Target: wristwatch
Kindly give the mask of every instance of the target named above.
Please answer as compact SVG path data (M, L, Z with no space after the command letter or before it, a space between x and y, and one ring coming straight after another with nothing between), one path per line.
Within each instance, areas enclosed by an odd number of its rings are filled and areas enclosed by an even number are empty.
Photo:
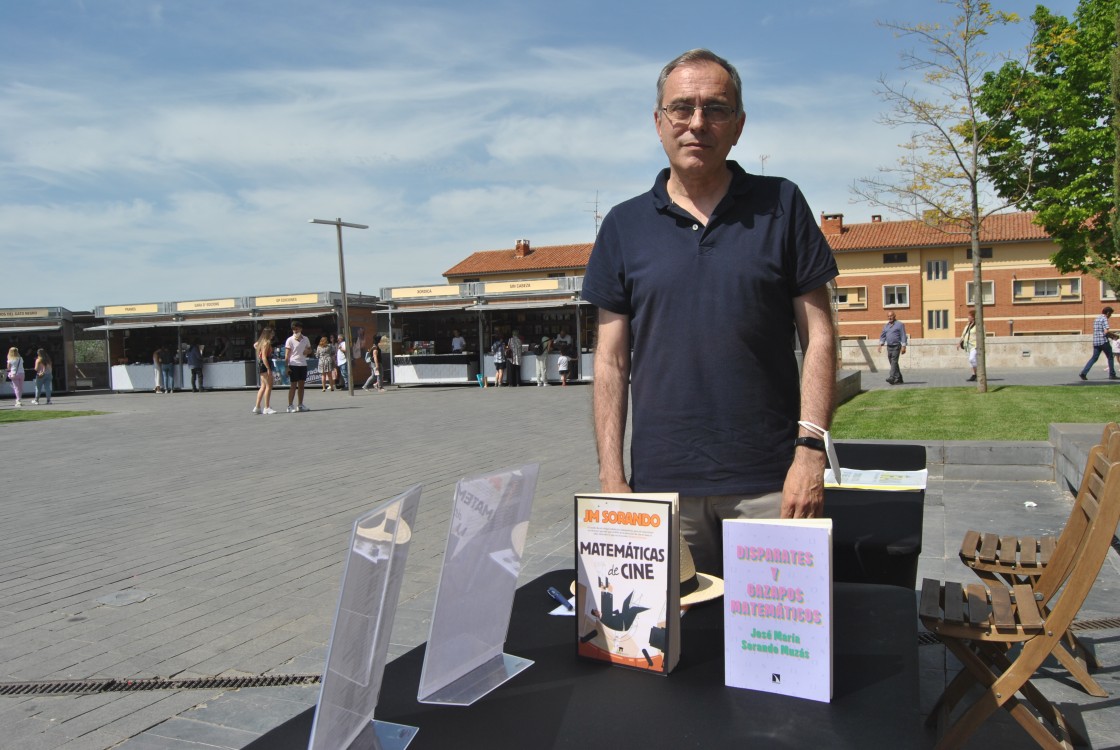
M797 437L794 442L795 447L798 446L803 446L815 450L824 452L826 448L824 441L819 438L804 436L802 437Z

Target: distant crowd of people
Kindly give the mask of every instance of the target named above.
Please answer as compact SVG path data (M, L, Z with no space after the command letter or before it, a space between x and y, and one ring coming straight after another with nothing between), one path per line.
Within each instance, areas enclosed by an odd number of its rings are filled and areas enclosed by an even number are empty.
M528 342L522 339L518 329L513 329L508 339L496 334L492 339L489 351L493 357L496 387L510 386L516 387L522 384L521 368L528 358L533 358L535 362L533 381L537 387L549 387L547 368L549 354L557 353L557 370L562 386L566 386L575 371L573 341L566 328L554 337L543 335L537 340Z

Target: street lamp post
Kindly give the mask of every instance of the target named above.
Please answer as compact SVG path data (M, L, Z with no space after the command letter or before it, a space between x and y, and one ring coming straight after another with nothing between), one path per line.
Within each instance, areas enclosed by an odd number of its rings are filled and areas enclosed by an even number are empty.
M340 217L335 220L310 219L309 223L333 225L337 231L338 256L343 312L344 337L346 349L345 355L347 359L348 390L350 395L354 396L353 379L354 374L352 370L353 352L348 311L348 297L346 289L343 252L342 227L361 229L368 229L367 225L343 222Z

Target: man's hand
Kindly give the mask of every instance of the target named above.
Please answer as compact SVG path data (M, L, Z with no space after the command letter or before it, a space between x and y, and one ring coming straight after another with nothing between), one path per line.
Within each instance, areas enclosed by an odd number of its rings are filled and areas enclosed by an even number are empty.
M781 511L781 518L816 518L821 516L823 512L825 453L804 447L798 447L784 484Z

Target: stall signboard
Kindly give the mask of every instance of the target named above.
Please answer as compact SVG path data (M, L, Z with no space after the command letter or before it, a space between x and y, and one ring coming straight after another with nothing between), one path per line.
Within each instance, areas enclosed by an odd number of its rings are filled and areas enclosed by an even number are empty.
M561 282L556 279L545 279L543 280L518 280L512 281L490 282L484 283L484 293L489 294L505 294L546 291L556 291L561 289Z
M731 519L723 521L725 595L724 600L725 685L829 702L832 696L832 633L831 518L813 519Z
M137 304L105 306L102 311L104 317L129 315L156 314L160 312L158 303L148 303L144 304Z
M43 308L37 309L0 309L0 321L39 319L51 317L49 311Z
M256 297L254 301L255 306L260 307L274 307L295 305L314 304L319 303L319 295L315 293L309 294L279 295L273 296Z
M457 285L437 285L434 286L395 288L391 290L391 299L397 300L406 299L418 299L440 297L460 297L460 287Z
M201 300L181 302L177 302L175 306L176 311L181 312L203 312L207 311L231 309L237 307L235 299L229 298L230 299Z

